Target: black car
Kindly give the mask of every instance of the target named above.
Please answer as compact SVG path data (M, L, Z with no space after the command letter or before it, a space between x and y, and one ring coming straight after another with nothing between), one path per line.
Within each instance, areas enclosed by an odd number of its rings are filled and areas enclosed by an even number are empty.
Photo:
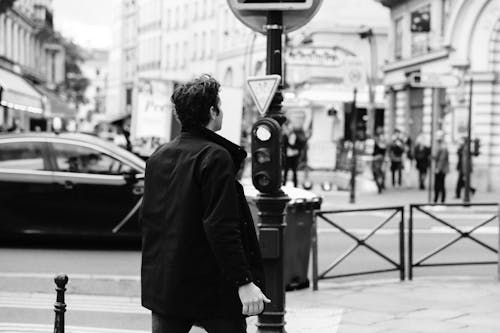
M124 236L139 237L138 211L143 193L145 162L135 155L110 143L89 135L77 134L27 133L25 134L0 134L0 231L1 235L16 234L30 234Z

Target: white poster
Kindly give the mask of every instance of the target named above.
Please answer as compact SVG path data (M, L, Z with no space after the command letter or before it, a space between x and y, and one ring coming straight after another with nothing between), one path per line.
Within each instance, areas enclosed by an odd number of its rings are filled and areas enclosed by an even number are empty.
M170 100L173 90L172 83L164 81L154 80L141 80L139 84L137 105L136 124L136 137L155 137L162 138L166 140L170 139L170 133L172 117L172 108Z
M221 108L223 111L223 118L222 129L217 133L220 135L240 146L242 121L243 99L243 90L239 88L224 86L220 89Z

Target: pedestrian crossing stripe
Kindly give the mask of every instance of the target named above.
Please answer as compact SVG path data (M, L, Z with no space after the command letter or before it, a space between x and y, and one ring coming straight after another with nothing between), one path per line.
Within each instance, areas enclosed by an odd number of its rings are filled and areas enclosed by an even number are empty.
M66 299L67 309L73 311L100 312L139 314L148 314L151 312L141 306L140 298L134 297L91 296L89 295L79 295L67 294ZM0 292L0 308L13 308L36 309L51 309L55 301L55 295L51 294L33 293L22 293Z
M53 331L54 328L53 325L36 324L14 323L0 323L0 333L45 333ZM121 329L101 328L91 327L75 326L71 326L69 325L65 327L65 333L147 333L150 331L136 330Z

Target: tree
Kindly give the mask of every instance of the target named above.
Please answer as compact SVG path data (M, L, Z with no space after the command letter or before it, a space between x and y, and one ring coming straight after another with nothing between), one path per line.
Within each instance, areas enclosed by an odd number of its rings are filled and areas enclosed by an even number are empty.
M5 13L8 9L12 8L13 4L16 0L0 0L0 14Z
M65 50L65 81L58 88L59 92L64 93L67 97L68 101L72 102L77 106L87 102L85 98L85 91L90 83L88 78L85 77L82 72L80 66L85 60L86 55L84 50L78 45L71 40L67 39L58 34L57 38Z

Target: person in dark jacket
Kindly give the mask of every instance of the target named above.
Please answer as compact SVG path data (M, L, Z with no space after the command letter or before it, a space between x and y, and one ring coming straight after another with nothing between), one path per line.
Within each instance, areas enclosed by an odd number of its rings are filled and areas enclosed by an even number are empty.
M396 185L396 174L397 176L397 185L401 187L402 183L403 156L405 149L405 145L403 139L402 134L400 130L396 129L392 139L392 142L389 148L389 155L391 163L392 186L395 187Z
M419 189L424 191L425 187L425 182L428 169L430 165L430 158L431 152L430 148L424 143L424 139L421 133L417 138L416 143L414 147L413 156L416 162L416 167L418 171L419 175Z
M436 143L437 143L436 154L434 157L435 161L434 190L435 193L434 198L434 203L437 203L439 198L441 198L441 203L445 203L446 195L446 180L445 182L446 175L449 171L449 153L443 138L442 134L437 136Z
M467 168L467 159L468 153L466 149L467 137L462 137L459 146L457 150L457 166L456 168L458 172L457 182L455 192L455 199L460 199L462 190L466 185L466 175L468 171ZM469 190L475 195L476 189L472 185ZM470 169L471 174L473 170L472 159L471 157L470 162L471 162Z
M246 316L259 314L263 311L264 303L270 302L263 293L264 283L264 273L260 251L255 229L242 187L236 179L236 173L246 156L246 151L215 133L221 128L223 114L219 107L219 83L209 75L204 75L176 88L171 98L176 115L182 126L181 134L172 141L158 148L147 161L144 194L140 217L142 232L142 264L141 271L142 305L152 311L153 333L167 333L189 332L193 325L201 326L209 333L246 333Z

